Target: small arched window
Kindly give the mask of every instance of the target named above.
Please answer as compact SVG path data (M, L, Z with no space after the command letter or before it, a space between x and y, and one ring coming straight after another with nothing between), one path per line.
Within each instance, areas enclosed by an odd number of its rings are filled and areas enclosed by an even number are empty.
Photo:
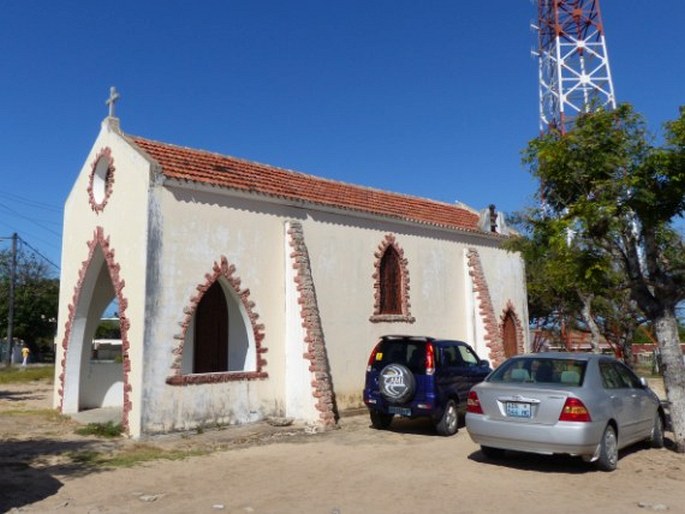
M397 243L393 234L388 234L379 246L376 253L375 270L373 277L375 282L374 311L369 321L376 322L407 322L412 323L416 320L410 315L408 262L401 247Z
M380 314L402 314L401 302L402 288L402 272L401 272L399 255L393 246L388 246L380 262Z

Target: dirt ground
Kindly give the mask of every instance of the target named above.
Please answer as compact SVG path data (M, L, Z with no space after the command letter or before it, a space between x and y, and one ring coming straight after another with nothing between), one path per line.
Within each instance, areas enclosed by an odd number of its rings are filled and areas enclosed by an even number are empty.
M50 414L52 388L47 384L0 386L0 512L122 513L126 512L179 513L225 512L230 513L412 513L419 512L496 513L587 512L618 513L665 511L685 514L685 457L666 449L657 450L639 446L621 453L618 471L603 474L576 459L513 454L498 462L486 460L463 428L452 438L438 437L430 425L422 421L398 420L388 432L371 429L366 415L342 417L339 430L314 434L300 426L276 427L266 423L154 438L144 444L169 450L200 451L206 454L177 460L155 460L129 468L101 469L73 456L97 452L112 454L139 447L140 443L125 439L107 440L76 435L74 421Z

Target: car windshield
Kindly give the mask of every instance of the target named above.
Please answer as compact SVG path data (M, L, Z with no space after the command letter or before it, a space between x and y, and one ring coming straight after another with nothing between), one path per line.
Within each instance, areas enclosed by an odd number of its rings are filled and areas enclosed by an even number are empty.
M425 342L421 341L414 342L405 340L386 340L381 342L373 363L373 368L379 370L389 364L401 364L408 367L412 372L421 374L425 372Z
M504 383L550 383L568 386L582 386L585 374L587 362L582 360L563 358L553 358L541 356L537 358L513 358L507 361L495 370L488 379L489 382Z

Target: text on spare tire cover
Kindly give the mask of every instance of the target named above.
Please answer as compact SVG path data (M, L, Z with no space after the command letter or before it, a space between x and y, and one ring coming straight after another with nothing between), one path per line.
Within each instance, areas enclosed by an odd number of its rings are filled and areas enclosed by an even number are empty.
M400 399L406 394L407 388L411 386L406 379L406 368L394 364L390 364L384 368L381 374L381 387L385 395L390 399Z

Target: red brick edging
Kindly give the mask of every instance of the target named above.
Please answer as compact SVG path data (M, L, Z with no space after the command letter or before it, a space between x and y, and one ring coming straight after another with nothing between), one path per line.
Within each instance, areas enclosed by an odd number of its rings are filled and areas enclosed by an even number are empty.
M315 406L319 413L319 418L324 428L331 428L337 425L338 415L332 383L331 372L326 350L325 340L322 328L315 288L311 271L311 265L301 223L296 221L291 221L287 232L290 237L289 244L293 250L290 255L293 267L296 271L295 282L299 297L298 302L301 307L300 312L302 320L302 326L305 330L305 341L307 345L307 352L302 356L310 362L309 370L314 377L311 383L313 396L316 400Z

